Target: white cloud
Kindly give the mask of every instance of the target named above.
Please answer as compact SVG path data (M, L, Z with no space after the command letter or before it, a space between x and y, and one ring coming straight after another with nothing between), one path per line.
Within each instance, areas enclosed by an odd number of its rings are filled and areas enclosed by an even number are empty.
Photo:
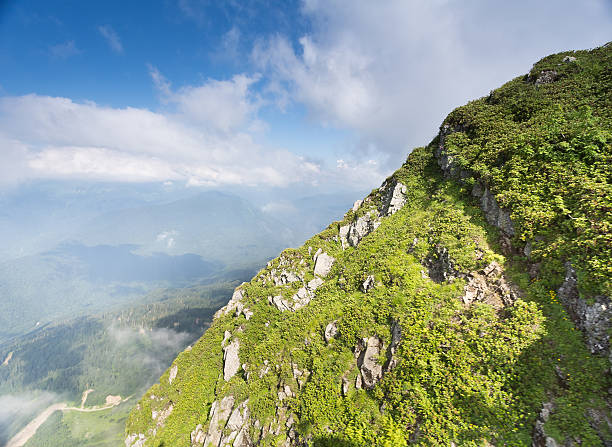
M115 30L109 25L102 26L98 26L98 30L100 33L106 40L112 50L117 53L123 53L123 46L121 40Z
M63 43L53 45L49 47L49 54L54 58L61 59L65 59L82 53L80 49L76 45L74 40L70 40Z
M360 0L304 0L302 10L312 23L312 31L299 39L297 51L286 37L275 35L259 42L253 50L252 60L271 82L271 92L280 91L279 86L285 86L284 103L289 96L294 102L305 104L315 119L330 125L354 130L358 135L356 147L361 154L382 151L390 155L390 160L395 166L413 146L426 144L434 136L444 116L457 106L483 95L513 77L527 72L538 59L552 52L592 47L607 42L612 21L611 11L604 0L537 2L522 1L508 2L437 0L394 0L383 2Z
M209 83L202 88L185 89L176 94L177 112L164 114L136 108L120 109L100 106L94 103L76 103L69 99L32 95L0 98L0 141L2 154L10 163L7 168L12 182L28 178L74 178L132 182L155 181L183 181L192 185L253 185L284 186L296 182L309 182L318 175L319 166L287 151L269 149L257 144L248 132L236 128L250 123L249 115L256 108L243 98L250 83L248 79L237 78L231 81ZM219 116L213 118L213 108L203 105L199 108L189 98L190 91L204 102L207 97L215 98ZM230 112L233 100L236 100L237 118L223 113L223 106Z

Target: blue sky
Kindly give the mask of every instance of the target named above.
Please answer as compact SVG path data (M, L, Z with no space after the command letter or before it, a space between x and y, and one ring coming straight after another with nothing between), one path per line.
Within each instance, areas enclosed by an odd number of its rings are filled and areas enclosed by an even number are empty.
M474 0L394 0L371 2L358 0L248 1L167 0L155 1L65 1L16 0L0 3L0 185L13 187L35 179L129 182L174 182L205 187L289 187L359 189L373 188L401 162L413 147L429 143L445 115L454 108L529 70L532 63L552 52L593 47L606 43L612 36L612 7L608 0L517 2Z

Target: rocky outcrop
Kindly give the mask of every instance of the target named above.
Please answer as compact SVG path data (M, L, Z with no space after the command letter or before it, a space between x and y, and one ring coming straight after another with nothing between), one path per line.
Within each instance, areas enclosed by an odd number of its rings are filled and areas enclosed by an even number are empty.
M570 262L567 262L565 279L558 291L558 297L567 310L574 323L581 329L584 334L587 346L592 354L608 354L610 351L610 330L612 327L612 304L609 298L602 296L595 296L591 305L579 296L577 275Z
M227 305L218 310L214 315L213 319L216 319L223 315L228 315L233 311L237 311L237 316L243 309L242 301L244 297L244 293L241 289L237 288L234 292L230 300Z
M345 249L349 247L356 247L360 243L362 239L376 229L380 224L380 220L374 211L370 211L357 219L349 225L346 225L339 228L339 236L342 248Z
M241 365L240 366L239 352L240 344L238 340L234 339L228 344L223 348L224 352L224 368L223 375L225 381L229 381L239 370ZM226 332L226 339L229 338L228 334L231 336L227 330Z
M467 283L464 288L464 294L462 297L464 304L469 305L476 301L486 303L497 309L513 305L520 295L519 290L505 278L500 265L495 261L491 263L480 272L472 272L467 275Z
M366 389L372 389L382 377L383 373L383 366L377 361L383 349L383 342L378 336L373 336L363 340L362 342L357 348L355 352L357 359L357 365L361 373L358 377L358 383Z
M141 434L132 434L127 436L125 440L125 446L128 447L144 447L145 441L146 443L146 438L144 434L140 433Z
M207 434L206 434L201 445L197 441L202 438L201 433L203 433L200 426L200 431L196 426L195 437L192 431L192 445L202 446L200 445L219 447L223 434L223 430L234 406L234 396L230 395L223 397L220 402L216 401L212 404L209 415L209 426Z
M487 186L482 187L478 182L471 191L474 196L480 197L480 202L481 208L485 214L486 219L488 223L498 228L510 237L514 237L515 233L514 225L508 212L500 208L495 198L491 193Z
M544 424L546 423L554 409L554 404L551 402L549 402L544 404L534 428L532 439L532 447L559 447L559 444L555 440L555 439L547 435L544 428Z
M515 233L515 229L509 213L501 208L489 188L486 184L481 183L481 179L475 178L473 173L468 170L461 168L452 155L449 155L445 145L447 136L455 132L462 132L468 130L461 126L456 126L444 125L440 130L438 138L438 144L435 150L435 155L439 166L446 177L458 179L461 181L470 178L474 178L475 182L472 190L472 195L480 199L480 204L488 223L500 229L503 233L509 237L513 237Z
M401 183L394 180L383 183L380 189L383 194L379 211L381 217L391 215L400 210L406 204L406 199L405 195L407 190L407 187Z
M459 272L455 271L454 264L450 256L446 247L436 246L434 252L425 259L424 264L428 269L428 275L431 280L438 283L447 282L451 282L459 276Z
M544 84L545 84L551 83L557 80L559 76L556 70L542 70L535 80L535 85L538 86Z
M352 223L339 227L339 238L343 249L350 247L357 247L361 240L377 228L380 224L382 218L394 214L402 208L406 202L406 195L407 187L403 184L392 177L385 181L379 189L381 197L380 203L377 209L372 209L356 219ZM353 210L355 213L369 198L365 201L354 205Z
M396 355L395 355L397 351L402 338L401 326L398 321L393 321L391 328L391 343L389 347L389 353L388 357L389 359L387 363L384 368L384 372L389 372L397 366L398 361Z
M362 284L361 289L364 293L366 293L373 288L374 288L374 283L375 279L373 275L368 275L365 280Z

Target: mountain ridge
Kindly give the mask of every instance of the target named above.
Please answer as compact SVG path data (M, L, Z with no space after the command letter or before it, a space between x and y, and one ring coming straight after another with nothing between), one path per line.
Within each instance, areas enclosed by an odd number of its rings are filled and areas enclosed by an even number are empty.
M198 343L181 355L134 409L126 426L126 446L161 445L224 446L277 445L363 446L370 445L608 445L612 440L612 416L610 412L610 341L610 201L612 48L610 44L590 51L564 52L541 59L527 75L513 80L485 97L454 110L442 124L439 135L427 146L415 149L402 167L343 217L299 248L285 250L249 282L240 286Z

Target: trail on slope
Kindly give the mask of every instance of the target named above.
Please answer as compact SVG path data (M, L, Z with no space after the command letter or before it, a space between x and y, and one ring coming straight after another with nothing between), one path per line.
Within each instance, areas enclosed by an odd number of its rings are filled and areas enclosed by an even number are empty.
M50 406L44 410L32 421L12 438L9 441L6 447L23 447L36 432L54 412L59 410L64 411L93 412L106 410L118 405L128 400L133 396L130 396L122 400L119 396L113 396L109 395L106 399L106 404L101 406L97 406L86 408L83 407L84 399L81 407L68 407L68 403L57 403ZM85 394L88 390L84 394L85 399L87 397Z

